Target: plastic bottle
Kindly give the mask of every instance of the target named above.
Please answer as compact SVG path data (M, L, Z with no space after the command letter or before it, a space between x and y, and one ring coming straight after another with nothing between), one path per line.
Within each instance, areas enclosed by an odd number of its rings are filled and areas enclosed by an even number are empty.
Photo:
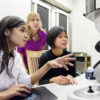
M94 76L94 71L93 67L88 67L87 72L86 70L85 75L86 79L88 79L92 80Z

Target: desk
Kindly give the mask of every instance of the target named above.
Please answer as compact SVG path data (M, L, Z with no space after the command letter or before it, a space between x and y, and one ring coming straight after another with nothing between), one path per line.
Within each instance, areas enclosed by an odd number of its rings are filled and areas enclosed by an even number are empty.
M92 86L97 86L99 84L100 86L100 84L95 81L97 80L91 80L85 79L85 75L84 74L75 78L78 83L77 85L59 85L54 83L42 85L40 86L34 86L34 89L32 90L35 90L35 87L38 87L39 90L41 87L41 91L40 89L41 93L39 91L39 93L34 92L36 93L38 98L37 98L33 100L41 100L42 97L42 99L43 100L44 100L43 97L47 96L46 97L45 100L47 100L48 100L47 98L48 98L50 99L49 100L64 100L68 100L68 96L69 97L71 93L73 93L74 90L84 88L91 85ZM15 98L17 99L14 98L10 100L32 100L34 99L27 98L19 98L21 99ZM53 99L51 97L51 99L49 97L52 95L48 95L48 92L47 92L49 89L49 94L50 93L55 97L57 98ZM46 88L47 91L43 92L42 88L44 88L42 87ZM72 95L71 96L72 98Z
M78 89L91 85L100 84L98 83L94 80L91 80L85 79L84 73L83 75L76 77L76 79L78 83L78 85L66 85L62 86L64 85L59 85L54 83L43 85L40 86L44 86L49 90L55 95L59 98L56 100L68 100L67 97L72 90L77 89Z

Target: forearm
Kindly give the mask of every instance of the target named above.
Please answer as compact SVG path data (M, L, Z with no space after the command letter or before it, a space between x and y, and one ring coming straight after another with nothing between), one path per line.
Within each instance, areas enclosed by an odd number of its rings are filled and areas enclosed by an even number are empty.
M48 71L50 69L49 62L46 63L46 64L37 71L31 75L31 84L33 84L44 76Z
M13 97L13 96L14 95L9 92L8 91L7 89L6 91L0 92L0 100L7 100Z
M0 100L6 100L7 98L5 92L0 92Z

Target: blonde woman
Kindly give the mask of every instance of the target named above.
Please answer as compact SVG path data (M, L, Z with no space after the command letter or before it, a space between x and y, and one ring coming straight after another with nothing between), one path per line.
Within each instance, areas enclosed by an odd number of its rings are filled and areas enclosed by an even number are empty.
M18 52L21 53L24 59L24 62L27 68L28 65L27 64L26 50L31 50L38 51L44 49L46 42L46 33L42 28L42 23L40 17L41 16L37 13L30 13L27 17L27 28L28 40L26 44L23 48L18 48Z

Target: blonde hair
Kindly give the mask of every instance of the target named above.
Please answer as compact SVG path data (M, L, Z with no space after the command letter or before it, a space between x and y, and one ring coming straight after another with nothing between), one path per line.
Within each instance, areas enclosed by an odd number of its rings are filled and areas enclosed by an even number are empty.
M38 17L39 19L40 24L40 28L38 28L42 31L46 31L42 28L42 23L39 13L31 12L33 13L29 13L27 17L27 24L30 20L31 22L34 17ZM31 30L30 26L27 26L27 34L30 40Z

